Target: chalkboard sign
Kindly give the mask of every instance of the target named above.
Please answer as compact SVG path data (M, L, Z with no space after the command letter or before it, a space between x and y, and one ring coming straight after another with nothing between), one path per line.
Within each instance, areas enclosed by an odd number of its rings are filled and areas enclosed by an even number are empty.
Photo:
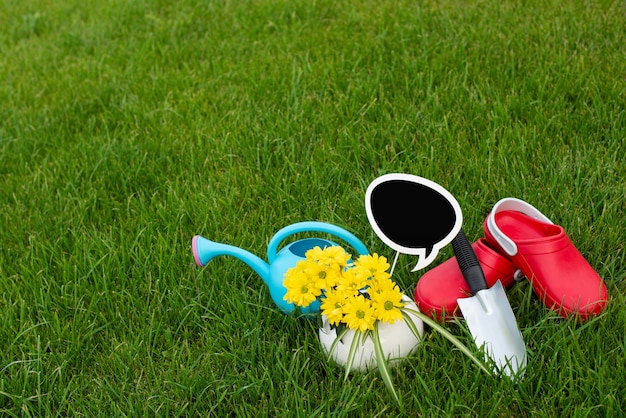
M400 253L419 256L418 261L413 271L422 269L434 261L440 249L451 242L460 230L462 223L462 214L459 203L445 188L430 180L410 174L392 173L377 178L369 186L366 193L366 210L369 221L378 237L388 246Z

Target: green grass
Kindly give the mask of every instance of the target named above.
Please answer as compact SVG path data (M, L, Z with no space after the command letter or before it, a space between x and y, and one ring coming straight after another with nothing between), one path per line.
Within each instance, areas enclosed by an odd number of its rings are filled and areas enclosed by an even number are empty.
M0 27L0 414L9 416L350 415L401 415L376 372L343 378L342 369L324 361L313 324L279 314L260 278L241 262L222 256L203 269L195 268L189 242L195 234L248 249L263 257L270 237L283 226L303 220L321 220L345 227L361 238L372 251L393 257L368 226L363 203L366 186L379 175L403 171L436 180L456 196L464 211L464 226L471 240L481 236L483 219L497 199L511 195L528 201L565 228L572 240L605 280L612 300L603 315L583 325L564 320L545 309L525 282L508 292L530 352L530 369L519 385L485 375L441 336L430 334L414 357L394 370L393 377L405 409L412 416L619 416L626 409L625 270L626 144L626 11L622 2L590 1L286 1L26 0L1 2ZM402 256L395 277L410 295L421 273L410 273L413 258ZM451 255L447 248L435 263Z

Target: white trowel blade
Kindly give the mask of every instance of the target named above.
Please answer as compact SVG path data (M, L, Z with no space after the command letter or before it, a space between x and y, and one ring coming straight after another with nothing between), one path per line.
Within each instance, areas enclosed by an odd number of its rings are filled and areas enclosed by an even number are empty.
M495 363L499 372L503 373L510 377L521 377L527 362L525 344L508 300L500 280L491 288L479 291L475 296L457 300L461 311L467 323L469 329L478 347L484 347L486 353Z

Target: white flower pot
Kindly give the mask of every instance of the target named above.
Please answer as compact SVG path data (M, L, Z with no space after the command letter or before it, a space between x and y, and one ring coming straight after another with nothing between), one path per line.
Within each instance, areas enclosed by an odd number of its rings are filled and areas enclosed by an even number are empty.
M416 337L404 320L399 320L392 323L380 322L378 328L382 349L391 366L409 355L418 347L421 338ZM357 349L351 371L363 371L377 367L373 339L373 333L369 333L368 337L362 340L360 345ZM348 355L355 334L355 330L349 330L335 346L330 356L338 364L345 367L347 363ZM336 329L331 327L326 316L322 315L322 326L319 331L320 341L327 355L337 337ZM423 336L423 321L416 316L409 313L421 337ZM419 310L413 301L404 294L402 299L406 308L417 311Z

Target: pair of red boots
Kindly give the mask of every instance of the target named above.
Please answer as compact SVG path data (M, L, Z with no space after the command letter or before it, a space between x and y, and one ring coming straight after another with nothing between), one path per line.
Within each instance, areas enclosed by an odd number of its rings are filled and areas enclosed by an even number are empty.
M499 279L506 289L525 276L530 282L535 292L547 307L554 310L564 317L575 316L583 320L603 311L608 301L608 292L602 280L573 244L561 226L555 225L533 206L519 199L505 198L496 203L493 209L484 222L485 237L472 244L490 287ZM418 281L414 295L415 301L421 311L440 320L450 319L460 315L457 299L472 296L454 257L424 274Z

